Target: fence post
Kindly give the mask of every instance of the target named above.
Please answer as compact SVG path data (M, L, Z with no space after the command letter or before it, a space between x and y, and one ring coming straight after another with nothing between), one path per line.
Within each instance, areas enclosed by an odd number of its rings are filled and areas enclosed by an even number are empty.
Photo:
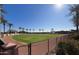
M31 45L33 44L29 43L28 46L28 55L31 55L32 50L31 52Z
M49 52L49 38L48 40L48 54Z
M15 55L18 55L19 53L18 48L16 48Z

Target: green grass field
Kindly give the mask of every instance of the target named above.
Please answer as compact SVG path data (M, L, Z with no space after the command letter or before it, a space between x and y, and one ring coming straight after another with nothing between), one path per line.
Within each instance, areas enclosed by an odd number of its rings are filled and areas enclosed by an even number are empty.
M53 38L58 37L63 35L61 34L24 34L20 35L16 35L12 36L12 38L18 41L26 43L32 43L45 40L50 39L48 38Z

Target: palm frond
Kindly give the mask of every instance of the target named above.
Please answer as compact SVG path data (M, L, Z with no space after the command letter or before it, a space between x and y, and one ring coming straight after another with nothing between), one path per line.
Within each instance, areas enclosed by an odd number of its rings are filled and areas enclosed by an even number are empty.
M1 8L0 7L0 11L1 15L3 13L7 13Z

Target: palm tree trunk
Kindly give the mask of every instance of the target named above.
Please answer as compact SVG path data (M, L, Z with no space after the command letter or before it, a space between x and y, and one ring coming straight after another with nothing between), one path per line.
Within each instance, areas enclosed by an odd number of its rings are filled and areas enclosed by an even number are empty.
M3 25L3 31L5 35L5 22Z
M11 26L9 26L9 35L11 32Z
M79 31L78 26L78 11L76 14L77 19L76 23L76 25L77 23L76 28L77 33Z
M76 24L76 32L78 32L78 26Z

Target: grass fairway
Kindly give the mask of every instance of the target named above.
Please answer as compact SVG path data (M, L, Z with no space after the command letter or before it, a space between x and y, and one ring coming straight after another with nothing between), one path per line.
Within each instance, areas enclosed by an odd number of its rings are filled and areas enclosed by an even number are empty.
M48 38L53 38L58 37L63 35L61 34L24 34L20 35L16 35L12 36L12 38L18 41L26 43L32 43L45 40L50 39Z

